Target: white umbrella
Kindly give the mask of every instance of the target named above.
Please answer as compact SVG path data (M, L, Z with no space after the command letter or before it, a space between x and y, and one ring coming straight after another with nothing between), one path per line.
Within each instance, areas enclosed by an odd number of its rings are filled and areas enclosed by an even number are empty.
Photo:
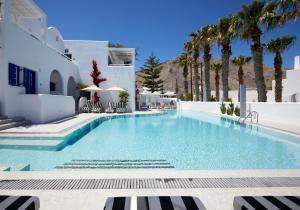
M117 98L119 97L115 94L118 92L126 91L126 90L120 87L114 86L107 89L105 89L105 91L109 91L112 92L111 97L112 101L116 101L115 102L119 100Z
M95 91L93 92L102 91L104 90L100 88L95 85L91 85L91 86L81 89L83 91L91 91L89 92Z
M93 98L94 92L97 92L102 91L104 90L100 88L95 85L91 85L91 86L81 89L83 91L89 91L90 92L91 100Z
M171 91L167 91L167 92L163 94L166 96L176 96L176 93L175 93Z
M158 96L162 95L160 92L159 92L156 91L150 94Z
M107 89L104 90L108 91L126 91L126 90L120 87L114 86L115 87L111 87Z

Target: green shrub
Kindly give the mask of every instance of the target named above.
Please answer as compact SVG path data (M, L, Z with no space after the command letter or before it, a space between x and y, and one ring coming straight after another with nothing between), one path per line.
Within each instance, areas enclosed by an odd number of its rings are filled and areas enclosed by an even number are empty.
M223 101L222 102L220 106L221 113L224 114L226 113L226 107Z
M229 107L232 111L233 113L234 109L234 105L232 101L231 101L229 105Z
M229 115L233 115L233 110L229 107L228 106L227 113Z
M240 109L237 105L234 110L234 112L236 116L240 116Z
M121 103L123 103L126 108L129 98L129 93L126 91L121 91L119 94L119 98Z
M210 96L209 101L216 101L216 97L214 96Z

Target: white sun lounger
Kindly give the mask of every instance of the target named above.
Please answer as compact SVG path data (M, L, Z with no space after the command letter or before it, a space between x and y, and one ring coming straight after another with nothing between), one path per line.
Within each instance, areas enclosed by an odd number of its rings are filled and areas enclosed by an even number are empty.
M105 204L104 210L172 210L170 209L179 210L204 210L206 209L202 203L197 197L187 196L150 196L148 197L112 197L108 198Z
M114 108L112 102L109 102L105 110L106 113L114 113Z
M34 196L15 196L1 195L0 198L0 209L3 210L7 209L20 210L36 210L40 208L40 205L39 198Z
M294 196L239 196L235 197L233 202L234 210L271 210L284 209L289 210L287 209L296 210L300 210L300 197Z
M85 105L81 108L81 112L85 112L90 113L92 110L92 104L90 100L88 100Z
M92 112L97 113L101 113L103 109L102 104L100 102L96 102L93 107L92 110Z
M123 103L119 102L121 103L117 103L116 110L117 113L125 113L126 109L126 108Z

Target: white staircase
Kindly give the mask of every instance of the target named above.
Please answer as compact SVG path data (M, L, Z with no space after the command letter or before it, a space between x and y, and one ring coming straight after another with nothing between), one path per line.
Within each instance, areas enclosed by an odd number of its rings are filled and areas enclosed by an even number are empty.
M8 118L4 116L0 116L0 131L3 130L16 127L21 126L29 125L30 123L29 121L25 120L26 119L20 117L12 118Z

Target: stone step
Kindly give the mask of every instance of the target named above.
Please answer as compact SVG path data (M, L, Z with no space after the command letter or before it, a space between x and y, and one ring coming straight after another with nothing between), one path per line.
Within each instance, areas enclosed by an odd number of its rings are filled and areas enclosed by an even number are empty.
M150 162L146 163L65 163L62 165L67 166L143 166L154 165L158 166L171 165L171 164L167 162L165 163L155 163Z
M16 127L30 125L30 122L25 120L21 120L19 121L14 121L4 124L0 124L0 131L3 130L4 130Z
M156 160L155 159L153 160L143 160L139 159L133 160L97 160L81 159L73 159L72 162L167 162L167 160L158 160L160 159Z
M175 167L165 160L138 160L140 159L134 160L97 160L73 159L71 162L65 163L62 165L54 167L57 169L152 169L156 168L159 169L166 169L173 168Z
M13 122L17 122L24 121L24 118L8 118L4 119L0 119L0 125L8 124Z
M4 138L0 138L0 148L9 149L27 149L46 150L52 150L50 151L56 150L59 145L62 144L63 140L64 139L56 139L46 140L26 139L22 139L16 138L18 139Z
M0 120L2 120L7 119L7 116L0 116Z
M148 166L57 166L54 168L59 169L169 169L174 168L176 167L169 165L171 166L161 166L152 165Z

